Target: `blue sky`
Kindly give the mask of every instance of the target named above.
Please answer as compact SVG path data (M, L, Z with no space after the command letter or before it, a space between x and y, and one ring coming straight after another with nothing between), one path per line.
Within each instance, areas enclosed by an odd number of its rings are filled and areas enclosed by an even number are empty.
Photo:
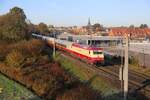
M26 14L28 19L30 19L33 23L37 24L41 22L43 22L47 24L52 24L58 26L64 25L63 26L77 25L79 26L86 25L87 23L88 18L90 17L91 21L92 24L97 23L97 22L102 24L105 26L119 26L124 25L124 26L132 24L139 26L141 23L145 23L149 25L150 27L150 0L0 0L0 15L4 14L8 12L11 7L17 6L22 8Z

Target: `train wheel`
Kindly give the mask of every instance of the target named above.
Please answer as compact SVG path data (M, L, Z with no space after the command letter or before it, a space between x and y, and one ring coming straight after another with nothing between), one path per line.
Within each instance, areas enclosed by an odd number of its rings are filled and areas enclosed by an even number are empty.
M94 62L90 60L89 59L89 63L90 65L94 65Z
M101 61L103 62L100 62L100 65L105 66L105 61Z

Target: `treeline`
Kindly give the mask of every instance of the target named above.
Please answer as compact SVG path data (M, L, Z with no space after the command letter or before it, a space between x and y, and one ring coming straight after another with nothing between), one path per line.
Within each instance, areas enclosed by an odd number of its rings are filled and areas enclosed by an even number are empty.
M40 25L35 25L30 22L27 18L23 10L24 9L22 9L18 7L13 7L15 8L10 9L10 11L6 14L0 16L0 40L5 40L9 42L9 41L11 42L18 41L26 39L29 39L31 37L31 33L33 32L37 32L45 34L49 34L50 32L47 25L43 23L38 24Z
M147 24L142 24L138 27L134 26L135 25L130 25L129 28L141 28L142 29L149 28Z
M3 40L12 41L16 41L20 40L25 39L28 37L27 32L28 34L27 23L24 21L26 20L26 16L21 8L15 7L11 9L10 9L9 13L8 13L4 15L0 16L0 39Z

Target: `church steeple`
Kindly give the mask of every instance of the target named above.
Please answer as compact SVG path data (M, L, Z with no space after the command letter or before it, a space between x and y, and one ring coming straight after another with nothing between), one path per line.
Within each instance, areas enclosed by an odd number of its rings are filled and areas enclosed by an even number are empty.
M90 18L88 18L88 21L87 30L90 35L93 31L93 28L91 24Z
M91 26L90 18L88 18L88 26Z

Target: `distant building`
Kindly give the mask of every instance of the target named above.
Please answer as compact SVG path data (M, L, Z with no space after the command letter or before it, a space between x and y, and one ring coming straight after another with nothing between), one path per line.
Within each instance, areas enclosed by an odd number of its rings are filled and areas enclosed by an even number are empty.
M103 26L98 23L97 23L93 25L91 23L90 18L89 18L86 26L79 26L81 27L77 26L63 27L55 27L55 29L60 31L65 32L71 33L77 35L91 35L92 34L105 36L109 34L108 33L104 27L103 29Z
M109 36L124 36L128 34L130 37L130 39L143 39L149 36L150 36L150 28L143 28L145 29L137 28L133 28L121 27L117 27L115 28L110 28L109 31Z
M88 23L86 27L87 33L90 34L94 33L94 30L92 29L94 29L92 25L91 24L90 17L88 20Z

